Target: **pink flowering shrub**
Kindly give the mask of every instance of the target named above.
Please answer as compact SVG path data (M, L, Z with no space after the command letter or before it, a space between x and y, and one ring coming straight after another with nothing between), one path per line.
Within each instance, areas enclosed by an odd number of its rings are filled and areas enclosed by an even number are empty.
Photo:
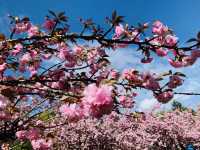
M101 150L122 149L120 150L129 149L134 149L138 150L145 149L184 149L189 144L193 144L196 148L200 148L200 144L199 137L200 139L199 116L199 111L194 114L189 110L183 111L175 110L175 111L160 113L151 114L135 113L128 116L123 116L115 114L112 114L104 117L100 120L96 120L90 119L82 120L76 123L70 123L63 126L56 127L52 132L57 134L54 135L57 139L55 147L59 148L68 149L94 149Z

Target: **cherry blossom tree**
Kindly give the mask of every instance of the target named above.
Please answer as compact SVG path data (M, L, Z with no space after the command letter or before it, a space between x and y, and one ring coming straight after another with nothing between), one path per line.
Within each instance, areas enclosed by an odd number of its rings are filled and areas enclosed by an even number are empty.
M197 37L188 40L188 46L184 47L180 47L178 38L172 30L159 20L152 23L143 23L133 26L126 23L123 16L119 16L115 10L110 17L106 17L106 24L110 27L107 29L98 25L90 19L80 19L80 25L83 29L78 33L71 31L68 22L69 19L64 12L56 13L50 10L48 15L45 19L42 25L34 25L28 17L20 18L16 16L9 16L11 33L7 36L0 34L0 48L1 50L0 61L0 141L5 144L1 147L12 147L12 149L19 149L23 147L30 149L40 150L53 149L80 149L85 147L89 149L111 149L143 149L148 148L153 149L161 147L168 149L178 148L182 148L191 143L198 145L199 141L198 114L196 118L189 112L166 112L163 117L156 117L152 114L147 114L139 113L139 117L136 120L132 111L135 105L139 89L143 89L153 93L154 97L161 103L167 103L172 100L175 94L192 95L200 95L200 93L176 92L176 88L184 84L185 75L180 72L174 72L168 70L162 74L158 74L154 72L144 72L134 68L128 69L124 68L122 72L115 69L109 60L109 56L106 51L117 51L118 48L137 47L137 52L141 54L141 63L144 64L150 63L154 60L153 53L160 57L166 58L170 65L175 68L188 67L194 64L200 56L200 33ZM127 120L121 122L121 118ZM116 113L114 118L112 113ZM194 124L190 124L193 120ZM193 131L189 131L192 127Z

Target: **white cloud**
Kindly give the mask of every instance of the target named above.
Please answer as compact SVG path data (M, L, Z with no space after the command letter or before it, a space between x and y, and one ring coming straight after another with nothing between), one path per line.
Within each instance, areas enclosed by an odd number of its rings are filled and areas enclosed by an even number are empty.
M112 66L119 70L122 70L126 68L138 67L140 64L140 60L139 55L135 52L135 48L126 48L122 49L116 49L115 51L108 49L110 50L107 50L109 56L112 56L109 58L112 63Z
M160 58L155 55L153 55L154 59L152 63L148 64L141 64L139 59L143 57L142 56L139 51L137 53L136 48L132 47L134 48L129 47L129 48L122 49L118 49L114 51L110 50L108 50L108 52L112 66L113 67L121 71L122 70L126 68L134 68L139 70L140 71L148 71L156 73L160 73L165 72L169 70L171 70L174 72L181 72L185 74L186 74L187 78L185 78L185 81L183 85L174 91L181 92L193 92L200 93L200 86L199 82L200 78L199 74L200 70L200 62L199 60L192 66L184 68L176 69L170 66L168 62L167 63L167 58ZM141 109L150 109L154 105L156 101L152 95L148 92L140 91L140 96L137 97L138 108ZM200 104L200 96L179 95L175 95L174 98L175 100L179 101L184 104L183 105L195 108L196 106ZM162 106L163 109L169 109L171 105L171 101L170 103L163 105ZM145 99L147 94L149 99ZM142 99L144 99L140 103L138 102Z
M148 111L153 109L155 105L156 106L158 103L158 101L156 99L152 98L148 99L146 99L142 100L138 106L138 110L141 111Z

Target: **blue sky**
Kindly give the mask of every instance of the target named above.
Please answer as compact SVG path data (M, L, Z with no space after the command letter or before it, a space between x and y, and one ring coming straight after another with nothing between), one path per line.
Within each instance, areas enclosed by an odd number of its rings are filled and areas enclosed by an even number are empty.
M179 38L182 45L188 39L195 36L200 29L200 0L162 0L164 1L158 0L97 0L32 0L0 0L0 32L7 33L9 29L8 24L7 14L23 16L28 16L37 24L43 23L42 22L49 9L56 11L65 11L68 16L69 16L71 25L73 30L77 31L79 30L78 17L89 18L93 18L95 22L100 24L104 23L104 19L106 16L110 16L113 10L117 10L118 14L125 16L125 20L130 24L136 25L139 22L143 23L146 22L151 22L158 19L162 21L175 31L176 34ZM112 60L114 63L116 68L121 69L125 67L134 67L136 66L142 69L156 71L161 72L165 69L172 69L166 62L165 60L157 61L150 65L142 66L137 62L137 54L132 51L134 50L130 48L126 50L118 50L113 56ZM200 65L199 60L195 65L195 66L180 70L187 74L189 79L186 79L186 86L179 89L180 91L187 90L196 92L200 92L199 78ZM180 96L175 98L185 104L185 105L194 107L199 103L200 97L196 96L183 96L185 97ZM141 105L149 105L155 103L148 93L144 93L140 98L142 102L139 102L138 107ZM124 57L124 61L119 63L119 58ZM145 100L145 104L144 103L143 99L151 99L149 101ZM158 62L160 66L158 68Z
M86 18L90 17L94 19L97 23L102 23L105 16L109 16L114 9L118 11L122 15L126 16L126 20L131 24L135 24L139 22L147 22L152 21L156 19L160 19L175 30L177 34L183 41L189 37L193 36L200 28L200 14L199 16L200 8L200 0L194 0L190 1L186 0L169 0L165 1L157 0L120 0L62 0L7 0L0 0L0 13L1 17L6 16L6 14L21 15L25 15L30 16L33 20L37 22L41 22L49 9L57 11L65 11L71 19L74 28L78 28L77 19L78 17L82 17ZM1 31L4 29L0 29Z

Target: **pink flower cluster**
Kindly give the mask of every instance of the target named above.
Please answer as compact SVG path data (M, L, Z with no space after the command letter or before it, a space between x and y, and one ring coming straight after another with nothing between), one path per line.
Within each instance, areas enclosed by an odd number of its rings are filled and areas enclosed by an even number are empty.
M27 32L31 27L31 23L28 21L21 21L23 22L16 23L14 30L16 34L21 34L19 33Z
M125 31L124 27L122 26L124 25L119 24L121 25L116 26L115 28L115 32L116 38L119 38Z
M74 67L76 64L76 60L74 54L71 52L70 51L69 47L63 42L57 45L58 46L59 52L58 56L61 60L65 60L68 62L64 64L66 65L64 66L69 67Z
M124 96L120 96L119 99L120 104L124 107L122 108L133 108L134 104L134 101L132 97Z
M169 59L168 60L171 65L176 68L185 67L193 65L200 56L200 50L193 50L190 55L186 55L181 59L183 60L172 60L171 58Z
M112 88L111 86L103 85L100 87L98 87L94 84L90 84L85 88L84 93L83 91L84 97L82 98L82 102L86 110L88 110L88 113L95 117L101 117L103 113L104 114L107 114L111 112L112 110L113 105L112 92Z
M32 128L34 129L26 130L21 130L16 132L16 137L20 140L26 140L27 139L31 141L32 140L38 139L40 137L40 133L38 129Z
M80 108L77 104L73 104L69 105L67 104L62 105L59 109L59 110L61 113L61 115L70 121L77 121L83 118L84 116L83 109Z
M170 80L168 84L168 87L173 89L174 88L175 88L182 85L183 81L180 77L181 76L175 75L171 76L170 75Z
M78 104L69 105L65 104L60 107L60 111L63 117L64 117L72 121L78 120L84 117L91 116L99 118L100 117L104 114L107 114L111 112L113 107L112 91L112 87L110 86L104 85L100 85L102 86L98 87L94 84L90 84L85 88L84 93L83 91L84 96L81 100L81 102L78 106Z
M142 73L143 84L142 84L146 89L155 90L159 89L160 87L159 83L153 75L149 73L144 73L143 75Z
M7 65L8 64L4 63L0 65L0 73L2 73L6 70L7 66Z
M137 70L133 69L125 69L122 74L122 76L123 78L128 80L132 82L130 83L137 84L135 85L140 84L142 83L142 79L141 76Z
M153 24L152 31L153 33L158 35L162 35L168 31L168 27L166 26L161 22L157 20L157 22L156 20Z
M146 89L155 90L159 89L160 87L159 83L156 79L153 74L147 73L140 73L136 70L132 69L128 70L124 70L122 77L126 79L131 83L136 85L140 85L145 87Z
M52 30L55 24L55 21L50 19L46 19L43 25L44 28L50 31L51 30Z
M31 143L34 150L48 150L52 149L52 147L53 143L51 139L48 140L41 138L40 139L32 140Z
M156 94L154 95L157 100L162 103L166 103L170 101L174 96L173 92L171 91L166 91L162 92L158 94Z
M161 36L159 39L163 39L161 38L164 37L163 41L165 45L169 46L170 47L174 46L177 42L178 40L178 38L173 35L169 34L169 28L163 24L163 23L159 21L155 21L153 24L152 31L154 34Z
M36 26L32 25L30 29L28 31L28 36L31 37L39 35L39 28Z
M19 53L20 53L23 48L23 45L19 43L15 45L13 50L11 51L11 55L14 56L15 56Z
M30 140L31 143L34 150L50 150L52 147L52 141L51 139L47 140L46 140L42 138L41 137L39 130L35 128L28 130L21 130L16 132L16 136L18 139L23 141L24 140Z
M149 42L155 46L158 46L158 48L152 47L152 49L155 49L156 54L161 57L167 56L168 52L171 51L172 51L175 56L180 55L182 56L182 58L178 60L174 60L171 58L168 59L170 65L176 68L184 67L193 65L200 56L200 50L192 50L191 54L190 55L186 55L184 51L176 50L174 48L176 45L178 41L178 38L174 35L172 33L169 28L159 21L155 21L153 24L152 31L155 35L155 38ZM143 59L142 62L145 63L149 63L152 61L151 58L147 58L149 59ZM163 45L167 47L162 47Z

